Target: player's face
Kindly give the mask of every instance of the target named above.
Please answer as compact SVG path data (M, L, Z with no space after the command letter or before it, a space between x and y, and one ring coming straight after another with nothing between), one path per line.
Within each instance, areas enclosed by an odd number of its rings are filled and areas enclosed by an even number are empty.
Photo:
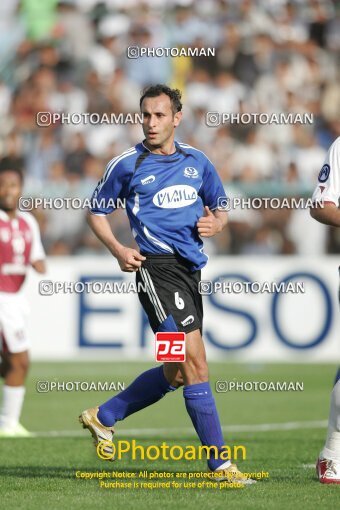
M22 184L20 178L18 174L12 171L8 170L0 174L0 209L7 211L13 211L17 208L18 200L22 193Z
M165 94L161 94L160 96L154 97L148 97L144 99L142 104L143 124L143 131L148 144L156 148L164 146L168 141L174 138L174 131L180 122L181 118L181 112L173 113L171 102L170 98Z

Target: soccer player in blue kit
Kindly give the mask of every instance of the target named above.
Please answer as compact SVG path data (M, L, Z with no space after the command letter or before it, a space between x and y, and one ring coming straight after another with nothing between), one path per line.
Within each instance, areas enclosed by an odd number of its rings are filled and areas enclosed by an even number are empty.
M116 422L160 400L166 393L174 391L184 384L183 394L186 408L202 445L217 447L219 454L207 460L210 471L224 471L230 481L236 480L244 484L253 482L239 472L236 466L221 455L224 442L219 418L208 377L208 368L202 334L203 307L199 287L201 272L209 257L204 253L202 238L213 236L222 231L227 222L227 212L219 209L219 201L226 198L223 186L213 165L204 153L186 144L175 141L175 131L182 118L181 92L162 85L147 87L140 100L145 140L110 161L93 194L93 205L88 220L93 231L117 260L122 271L136 273L136 281L144 283L144 291L139 292L139 298L154 332L167 331L180 331L186 334L186 361L181 363L169 362L141 374L123 391L98 407L84 410L79 418L84 427L89 429L97 444L103 440L112 441L113 427ZM140 251L121 245L112 232L106 216L115 210L111 203L119 198L126 200L126 209L132 232ZM110 452L109 446L103 451Z

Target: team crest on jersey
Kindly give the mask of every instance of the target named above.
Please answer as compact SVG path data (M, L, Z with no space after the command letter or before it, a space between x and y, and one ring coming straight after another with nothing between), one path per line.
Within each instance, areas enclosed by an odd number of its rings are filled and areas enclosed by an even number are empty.
M155 180L155 176L153 175L151 175L143 179L141 179L141 184L144 185L150 184L154 182Z
M323 183L327 181L329 177L330 171L330 167L328 164L324 164L319 174L318 179L319 182Z
M198 178L199 174L197 170L193 167L186 167L184 170L184 176L190 178Z

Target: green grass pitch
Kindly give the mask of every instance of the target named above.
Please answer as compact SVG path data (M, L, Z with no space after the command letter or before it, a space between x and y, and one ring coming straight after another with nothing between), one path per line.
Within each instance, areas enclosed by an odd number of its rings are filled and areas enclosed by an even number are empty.
M316 478L314 464L325 437L325 427L316 422L327 419L331 387L336 370L336 365L249 365L217 363L210 364L210 377L213 388L215 380L262 381L301 381L305 384L303 392L267 392L253 391L214 393L222 423L225 428L225 442L229 445L243 444L247 450L247 459L237 463L240 469L247 472L269 471L269 478L242 489L110 489L100 489L98 479L86 480L75 478L76 471L97 472L101 470L174 472L206 471L205 461L154 461L125 459L111 463L101 461L96 455L89 432L82 430L78 422L78 414L84 409L104 401L111 395L107 392L83 391L38 393L36 389L36 381L121 381L127 384L150 364L118 362L78 363L34 363L31 369L22 419L23 425L40 435L29 439L0 439L0 507L9 510L21 508L27 510L53 509L81 510L92 508L112 508L116 510L145 509L225 509L229 507L242 510L319 509L325 510L339 508L340 486L321 485ZM136 439L140 445L161 444L164 440L170 445L199 445L185 410L181 389L154 405L130 417L116 427L116 439ZM276 424L265 431L255 425Z

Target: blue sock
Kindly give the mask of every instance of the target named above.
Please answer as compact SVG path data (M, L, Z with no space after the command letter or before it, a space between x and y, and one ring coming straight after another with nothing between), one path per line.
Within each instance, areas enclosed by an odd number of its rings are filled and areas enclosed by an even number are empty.
M192 421L194 427L203 446L215 446L220 450L224 443L220 422L213 395L208 381L203 383L195 384L184 387L183 394L187 411ZM215 459L212 451L208 460L208 465L211 470L215 470L227 461L225 458L221 459L218 455Z
M170 385L164 375L163 369L163 365L149 370L140 375L124 390L117 395L106 402L99 407L98 418L101 423L105 426L113 426L116 421L121 420L134 413L160 400L167 392L178 389Z

